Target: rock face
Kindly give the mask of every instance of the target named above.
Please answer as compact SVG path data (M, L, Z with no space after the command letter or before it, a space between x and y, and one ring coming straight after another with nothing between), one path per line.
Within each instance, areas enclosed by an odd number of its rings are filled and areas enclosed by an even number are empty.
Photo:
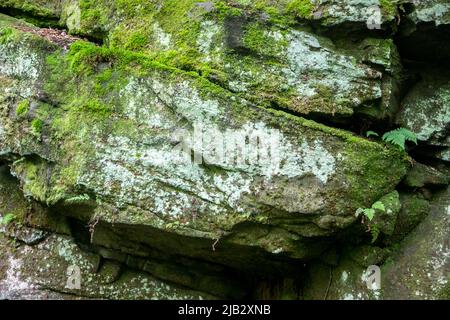
M432 202L430 213L417 228L406 237L393 252L386 248L363 246L347 249L342 255L341 260L337 266L330 266L321 262L311 264L306 283L305 297L309 299L341 299L345 300L380 299L407 300L422 299L449 299L449 292L450 258L449 251L449 204L450 197L448 187L447 191L440 192ZM381 288L374 290L368 289L367 280L370 274L367 268L372 265L381 265Z
M437 195L432 202L430 214L417 228L402 241L400 249L386 262L382 269L384 279L389 279L383 288L385 298L390 299L422 299L449 298L450 264L450 245L448 236L450 233L450 191L448 187L447 190Z
M0 11L0 40L0 236L0 290L5 298L203 299L208 298L380 298L380 292L360 292L353 276L359 277L360 269L392 259L401 263L403 252L416 242L413 229L424 225L431 207L435 212L449 194L433 196L448 185L448 164L444 158L449 146L448 123L448 76L440 66L423 68L421 63L401 59L411 37L421 36L421 27L433 20L434 35L447 31L446 5L435 1L413 6L408 1L310 1L306 0L260 1L257 6L248 1L66 1L2 1ZM370 129L387 131L395 122L415 133L421 144L410 152L412 156L427 154L422 165L414 163L405 151L376 139L365 138ZM83 280L81 289L66 288L67 271L79 266ZM374 203L381 203L372 220L355 216L357 209L370 209ZM414 297L398 291L398 297L436 298L445 284L439 277L437 290ZM424 248L420 254L426 262L432 249ZM337 272L347 285L338 290ZM402 17L397 39L391 34ZM411 69L422 77L415 84ZM21 245L14 251L11 237ZM391 249L402 240L400 252ZM401 272L393 267L391 278ZM47 26L67 29L60 32Z
M134 299L164 299L177 300L214 299L212 296L171 286L148 275L131 271L121 271L119 264L112 262L105 262L100 265L99 256L82 252L73 241L66 237L52 235L37 245L31 247L24 245L16 250L9 249L7 243L1 243L2 252L1 256L3 269L5 269L5 276L0 282L0 299L15 299L19 298L34 299L71 299L75 298ZM70 266L76 266L80 268L80 277L82 284L79 290L76 286L72 287L67 273L71 271ZM62 294L56 294L52 292L62 292Z
M428 142L433 145L450 147L449 141L450 109L450 83L448 75L441 75L441 78L436 76L439 72L431 72L422 73L422 79L408 94L402 104L402 110L398 116L398 123L416 133L419 140Z
M388 6L374 12L378 0L352 2L344 5L338 1L330 1L319 9L319 1L263 1L256 7L245 1L221 1L201 2L189 0L181 4L176 1L138 1L134 3L102 1L53 1L60 7L52 11L51 15L61 14L60 24L65 25L71 32L92 37L110 43L111 48L123 48L137 52L143 52L162 62L172 64L181 69L199 72L214 82L259 104L273 105L302 114L325 115L348 117L355 112L365 112L382 118L394 106L388 102L395 94L399 60L396 49L391 40L369 38L358 42L342 41L336 44L330 39L312 32L311 28L285 28L296 23L297 19L314 21L327 27L350 23L362 24L371 23L371 17L375 16L374 24L392 21L396 8ZM5 7L24 6L6 2Z
M22 77L30 93L4 106L15 109L15 114L5 117L2 144L2 152L25 157L11 166L13 174L21 181L25 194L49 205L69 206L77 203L95 206L95 210L87 213L100 221L147 226L183 235L214 239L225 236L241 223L260 222L292 234L293 240L330 234L347 226L355 220L354 213L358 207L368 205L395 186L406 172L405 158L400 152L309 121L258 107L199 78L180 71L162 67L140 57L100 48L90 44L77 43L66 53L41 48L52 46L43 39L34 39L33 35L19 32L2 47L3 74L15 83L4 88L5 92L22 86ZM258 244L269 252L279 251L300 259L305 252L302 248L280 239L280 244ZM233 234L229 241L244 245L255 245L251 226L244 236ZM28 48L31 57L29 73L14 68L24 63L19 48ZM388 167L383 176L370 176L371 172L379 172ZM49 75L51 79L42 79L39 75ZM120 59L130 59L125 65ZM191 162L191 150L195 157ZM34 42L42 41L41 47Z

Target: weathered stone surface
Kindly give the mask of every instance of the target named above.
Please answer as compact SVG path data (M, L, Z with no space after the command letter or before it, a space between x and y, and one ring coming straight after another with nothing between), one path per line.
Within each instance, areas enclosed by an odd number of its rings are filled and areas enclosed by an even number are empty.
M401 1L393 0L384 1L374 0L350 0L345 2L333 0L322 1L318 0L284 0L276 1L264 0L255 5L250 1L244 0L224 1L220 0L204 1L193 1L189 0L175 8L183 10L186 6L191 11L189 18L196 17L194 13L217 11L223 14L232 14L236 15L244 13L257 16L264 20L277 24L294 24L300 21L315 21L324 26L330 27L343 24L357 23L359 27L374 27L393 21L397 12L397 5ZM96 1L98 5L90 1L71 0L63 1L54 0L44 1L26 0L22 1L12 0L4 0L0 6L7 9L14 9L35 15L48 16L57 16L63 14L61 23L65 23L67 18L76 15L73 19L84 21L84 26L94 23L93 17L102 18L108 10L107 4L109 4L121 14L126 13L135 7L140 12L152 11L157 12L166 9L159 4L163 2L156 2L160 6L140 1L134 1L130 3L125 3L118 1ZM445 7L445 4L437 4L435 10L429 8L432 1L426 2L418 8L417 16L422 17L417 21L428 21L434 18L443 10L439 7ZM108 23L104 18L96 23L103 24ZM200 11L194 12L197 7ZM90 31L87 27L84 31Z
M6 10L11 10L19 15L27 15L36 18L36 22L40 18L55 20L56 23L59 19L63 8L63 3L67 3L67 1L47 0L3 0L0 4L0 8Z
M450 56L450 46L447 40L450 35L450 6L447 0L426 0L424 1L405 1L404 7L406 8L407 15L403 19L399 32L400 37L396 43L400 46L402 55L406 58L418 61L429 61L433 63L438 62L446 63Z
M444 172L433 167L429 166L416 162L413 167L408 173L403 182L406 185L410 187L422 187L432 185L448 185L450 181L450 172Z
M449 240L450 228L450 190L448 187L447 190L441 193L433 200L430 215L412 232L405 239L401 244L396 254L388 260L382 268L383 294L384 299L437 299L449 296L448 289L450 270L450 244Z
M377 247L363 246L352 248L347 248L342 255L339 265L335 267L319 262L310 265L307 280L305 284L305 299L340 299L347 300L386 299L447 299L448 295L450 269L449 238L450 226L449 219L450 205L449 188L442 192L433 200L430 215L394 249L382 249ZM367 284L368 268L371 264L381 266L381 289L373 290L368 288Z
M430 212L430 205L429 201L425 199L422 195L406 193L400 193L401 206L401 210L398 214L396 222L394 231L391 237L386 240L389 243L393 243L397 242L401 240L419 224Z
M414 10L410 13L408 17L416 23L433 23L437 26L442 25L446 25L450 24L450 4L445 0L425 0L421 1L412 1L414 4Z
M114 282L110 279L114 271L110 268L108 263L99 266L99 257L82 252L69 238L62 236L51 236L43 242L35 246L23 245L13 250L4 237L0 233L0 256L2 263L0 270L0 299L13 299L18 297L47 298L70 298L76 297L114 299L168 299L172 300L179 299L211 299L211 296L169 285L144 274L131 271L124 271ZM79 266L81 273L81 284L80 289L67 287L68 279L67 269L71 266ZM52 292L63 293L67 295L56 295Z
M435 157L444 161L450 162L450 148L445 148L444 150L440 151L435 154Z
M450 119L450 83L448 76L436 70L432 71L426 71L421 74L422 78L418 84L410 91L402 103L402 110L398 116L398 123L416 133L419 140L428 142L433 145L444 146L448 146L449 129Z
M129 299L247 298L266 299L426 299L449 298L448 224L448 167L450 143L448 109L450 93L448 63L450 58L448 0L283 0L279 1L115 0L14 1L1 1L0 12L26 20L31 24L0 14L0 298L74 299L83 298ZM420 143L405 152L382 141L381 134L399 126L409 128L418 135ZM75 263L82 268L82 289L66 289L67 268ZM382 266L382 291L367 288L368 265ZM378 200L386 210L377 209L372 220L354 215L358 208L370 208Z
M302 245L306 238L327 236L347 226L355 220L354 213L358 207L366 206L393 189L406 172L407 157L401 152L310 121L257 107L239 97L213 85L203 78L158 64L141 56L99 47L81 42L73 44L69 52L60 52L42 38L13 30L0 48L1 75L8 80L2 82L1 93L6 98L3 106L1 151L17 156L18 160L11 165L12 172L20 179L25 195L50 205L58 203L67 206L84 203L93 206L93 212L77 212L82 219L153 227L182 235L207 238L213 242L228 235L232 244L257 246L267 251L301 259L311 256L307 245ZM256 134L272 152L272 158L262 155L256 160L248 153L246 163L236 163L234 158L217 158L216 147L207 139L216 138L221 147L236 149L234 144ZM203 164L190 163L183 152L174 147L181 145L203 155ZM241 235L236 227L243 222L259 225L253 233L246 227ZM199 127L202 139L196 140L194 127ZM16 69L26 64L30 66L26 69ZM21 86L27 86L27 91L20 91ZM278 241L264 241L272 238Z
M313 33L310 27L294 28L285 28L298 23L297 19L316 22L328 27L343 24L355 24L362 25L359 29L367 29L367 25L380 28L384 22L394 20L396 6L389 1L368 0L347 2L329 1L322 3L318 1L301 0L275 2L263 1L257 6L248 1L220 1L202 2L191 0L180 3L176 1L160 1L150 2L143 0L130 4L120 1L68 1L61 3L61 23L67 25L70 32L105 40L113 48L121 48L150 54L157 60L185 70L198 72L226 88L260 104L279 107L303 114L349 117L355 112L363 112L381 118L397 106L378 102L395 100L399 69L388 67L399 63L397 51L391 40L375 39L355 43L348 41L335 45L332 40ZM378 55L377 59L365 59L367 54Z
M34 246L46 240L50 233L62 233L72 237L83 250L96 253L103 258L108 259L102 261L102 267L108 270L107 284L117 281L123 268L131 268L138 272L148 273L160 280L178 284L186 288L190 288L224 298L241 298L250 294L253 289L253 279L245 278L233 270L218 265L216 259L209 263L207 255L212 253L210 242L206 244L207 248L195 248L202 257L204 261L189 260L187 250L194 250L188 238L176 239L177 243L171 243L170 234L161 234L155 235L148 232L143 234L134 230L126 230L141 235L146 240L136 240L135 244L126 234L122 239L117 234L121 231L110 225L108 229L102 224L97 225L93 228L80 221L71 220L56 210L51 211L40 207L38 203L24 199L20 191L18 181L11 176L4 165L0 175L0 222L3 216L12 215L13 217L7 225L0 223L0 231L13 243L19 244L24 243L30 246ZM32 297L42 299L49 295L52 299L61 298L69 298L73 296L58 296L53 292L59 288L47 288L50 290L34 290L8 293L8 298L19 297ZM154 237L161 238L160 242L167 245L167 251L157 251L155 241L147 242L151 248L140 245L139 241L144 242ZM257 261L254 253L239 251L239 247L233 249L234 254L249 256L249 259L243 258L241 263L249 263ZM178 253L170 249L181 242L186 243ZM105 292L97 296L101 298L108 298ZM225 275L229 275L230 279L225 279ZM286 272L286 267L281 269Z
M372 265L381 265L386 258L389 252L378 247L366 246L358 246L360 247L346 249L342 255L338 266L331 266L320 262L316 262L310 265L306 280L304 292L305 294L304 298L310 300L322 300L326 299L333 300L358 300L381 299L381 294L380 290L372 290L368 289L366 281L368 275L367 268Z

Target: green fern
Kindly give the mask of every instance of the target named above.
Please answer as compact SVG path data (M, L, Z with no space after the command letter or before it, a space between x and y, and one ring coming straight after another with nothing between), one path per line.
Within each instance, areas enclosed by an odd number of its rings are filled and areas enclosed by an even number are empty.
M370 227L370 231L372 238L372 244L375 243L379 236L381 232L378 226L374 224Z
M366 133L366 137L368 137L368 138L372 136L377 137L379 137L379 134L373 131L367 131Z
M416 144L417 146L417 138L416 134L409 130L405 128L399 128L392 131L386 133L382 136L383 141L390 143L397 146L403 150L405 150L405 145L406 141L410 141Z
M380 201L375 202L372 206L372 209L377 210L381 210L379 211L385 212L386 210L384 204Z
M377 209L384 212L386 210L384 205L382 202L378 201L371 206L371 208L358 208L355 214L357 217L361 215L362 214L368 218L370 222L371 221L372 221L375 215Z

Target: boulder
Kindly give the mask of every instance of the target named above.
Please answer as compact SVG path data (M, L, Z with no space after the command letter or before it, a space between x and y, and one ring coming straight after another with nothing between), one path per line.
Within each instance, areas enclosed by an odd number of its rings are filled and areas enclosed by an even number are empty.
M325 299L352 300L383 299L395 300L448 299L449 295L449 280L450 269L449 240L448 236L450 226L449 221L450 203L449 188L438 194L431 204L431 212L405 239L395 246L385 248L363 245L344 249L337 266L327 264L322 261L317 261L309 265L305 280L304 299ZM380 288L374 286L369 280L372 270L369 266L380 266L381 277Z
M245 299L436 299L449 297L448 190L450 76L447 66L450 58L448 0L280 0L226 0L32 1L3 0L0 7L0 73L0 299ZM382 140L382 134L398 127L408 128L418 136L419 144L404 150ZM378 265L381 269L381 289L367 282ZM79 270L81 274L81 287L66 285ZM355 215L365 210L367 217Z
M357 137L346 131L331 128L302 118L260 107L194 74L160 64L144 56L78 41L65 51L32 31L22 32L7 20L3 22L4 45L0 47L1 76L8 80L1 83L1 92L5 99L2 105L2 125L0 145L2 152L18 159L11 164L12 173L20 180L25 195L50 206L54 205L81 220L151 228L174 234L209 240L209 248L214 243L256 247L270 253L304 260L318 254L325 247L314 239L329 236L351 224L355 220L354 213L357 208L366 206L393 189L405 174L408 163L407 157L402 151Z
M368 224L372 232L373 240L374 241L377 239L380 233L385 236L391 236L394 232L398 217L398 215L401 209L401 204L399 194L397 191L394 191L377 200L384 205L384 210L376 209L375 214L373 220L368 222Z
M65 25L72 34L78 34L109 43L110 48L120 48L148 54L158 61L185 70L195 72L226 88L256 103L286 110L304 115L335 117L340 121L360 112L379 118L392 114L397 107L394 103L398 94L400 63L396 48L391 40L372 37L355 41L336 41L316 33L309 27L295 28L299 20L329 28L339 25L358 25L357 29L380 28L382 24L393 21L397 9L394 2L373 0L343 2L334 0L325 2L304 0L262 1L256 6L248 1L217 1L202 2L190 0L180 4L176 1L153 1L139 0L130 5L121 1L54 1L60 8L60 25ZM7 7L22 6L9 3Z
M304 299L311 300L376 300L381 298L380 290L370 290L367 284L367 280L369 275L368 267L374 265L381 265L389 254L389 251L373 246L364 245L351 248L346 248L341 255L338 266L329 265L322 262L315 262L310 265L306 274L304 292Z
M434 63L438 62L445 64L450 56L450 46L447 40L450 34L450 6L447 0L425 0L417 1L407 0L402 2L405 15L399 28L397 45L398 43L402 56L405 58L417 61L430 61Z
M400 193L401 209L398 214L394 230L390 237L385 239L386 243L395 243L401 240L419 224L429 214L431 209L429 201L421 194L414 194L404 192Z
M449 296L450 254L450 245L448 236L450 233L450 189L448 188L444 191L439 193L431 204L431 212L424 221L405 238L396 252L382 267L383 295L384 299L441 299Z
M397 122L402 126L407 128L416 133L418 140L423 141L436 146L449 146L448 142L450 118L450 109L448 106L450 103L450 83L448 76L437 70L430 70L421 72L421 79L409 92L402 103L402 109L397 118Z
M406 186L416 188L420 188L426 186L430 186L448 185L450 181L450 173L447 171L437 169L433 167L429 166L416 162L413 167L408 173L405 178L403 182Z

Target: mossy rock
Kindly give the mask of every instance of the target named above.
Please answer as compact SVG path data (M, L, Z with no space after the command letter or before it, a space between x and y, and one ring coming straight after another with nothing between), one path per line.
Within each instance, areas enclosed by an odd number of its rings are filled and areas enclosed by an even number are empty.
M435 146L448 146L448 128L450 121L450 110L448 106L450 103L450 82L448 79L448 72L435 69L428 69L420 73L422 79L411 89L402 103L402 109L397 118L398 124L407 128L416 133L418 140L423 141Z
M328 237L355 221L354 213L357 208L368 206L381 196L390 192L406 173L408 158L405 153L385 145L369 141L342 130L335 129L295 116L257 106L196 74L162 64L144 55L124 50L112 49L81 41L75 42L67 53L45 43L45 39L17 31L17 39L0 48L0 53L8 62L2 71L7 77L20 79L13 89L20 92L22 83L26 83L29 96L37 101L31 122L15 117L4 117L3 151L26 156L11 165L12 171L20 180L26 195L50 206L63 203L68 207L76 203L93 203L93 209L85 214L80 210L79 220L90 220L94 215L104 222L147 226L186 236L204 238L212 242L223 238L240 245L256 246L270 253L300 259L309 258L323 250L310 245L312 237ZM268 144L276 157L267 161L265 156L256 161L246 153L246 162L235 162L235 158L217 157L210 137L222 137L225 146L233 148L236 143L246 142L246 136L255 134ZM238 232L237 225L249 223L269 232L263 241ZM12 65L24 49L32 58L33 68L16 70ZM186 163L186 155L174 146L202 151L202 163ZM200 123L203 146L199 149L191 139ZM46 104L38 99L42 96L46 97Z
M396 222L394 231L391 237L386 238L387 243L395 243L401 240L419 224L429 214L431 209L430 202L421 195L418 194L402 193L400 195L400 200L402 205Z
M450 180L450 173L416 162L413 167L408 173L403 182L406 186L416 188L421 188L427 186L444 186L449 184Z
M120 48L146 54L159 62L202 75L258 104L276 106L302 114L320 115L347 119L355 112L363 112L377 118L382 118L395 112L395 98L399 79L390 75L392 69L386 69L386 76L368 60L362 57L368 49L350 41L345 41L344 47L353 47L353 53L333 45L333 40L313 33L310 27L297 28L298 20L321 24L325 27L350 24L359 26L359 30L365 30L374 10L378 8L381 24L393 21L396 13L396 1L367 0L346 4L334 0L324 3L314 0L295 0L246 2L217 0L204 3L192 0L148 2L144 0L124 1L105 1L75 0L62 3L61 22L66 24L71 33L86 36L107 43L110 48ZM395 46L390 47L377 44L377 49L384 58L389 60L387 64L397 63Z
M380 234L386 236L390 236L394 233L399 213L401 209L401 204L398 191L394 191L379 199L378 202L383 204L384 210L376 209L375 214L373 220L368 222L368 224L372 232L372 241L375 242Z
M450 227L449 210L450 206L449 187L436 196L431 203L431 213L402 241L393 255L382 267L382 280L386 284L382 287L384 299L441 299L448 291L448 276L450 272L450 253L449 238Z

